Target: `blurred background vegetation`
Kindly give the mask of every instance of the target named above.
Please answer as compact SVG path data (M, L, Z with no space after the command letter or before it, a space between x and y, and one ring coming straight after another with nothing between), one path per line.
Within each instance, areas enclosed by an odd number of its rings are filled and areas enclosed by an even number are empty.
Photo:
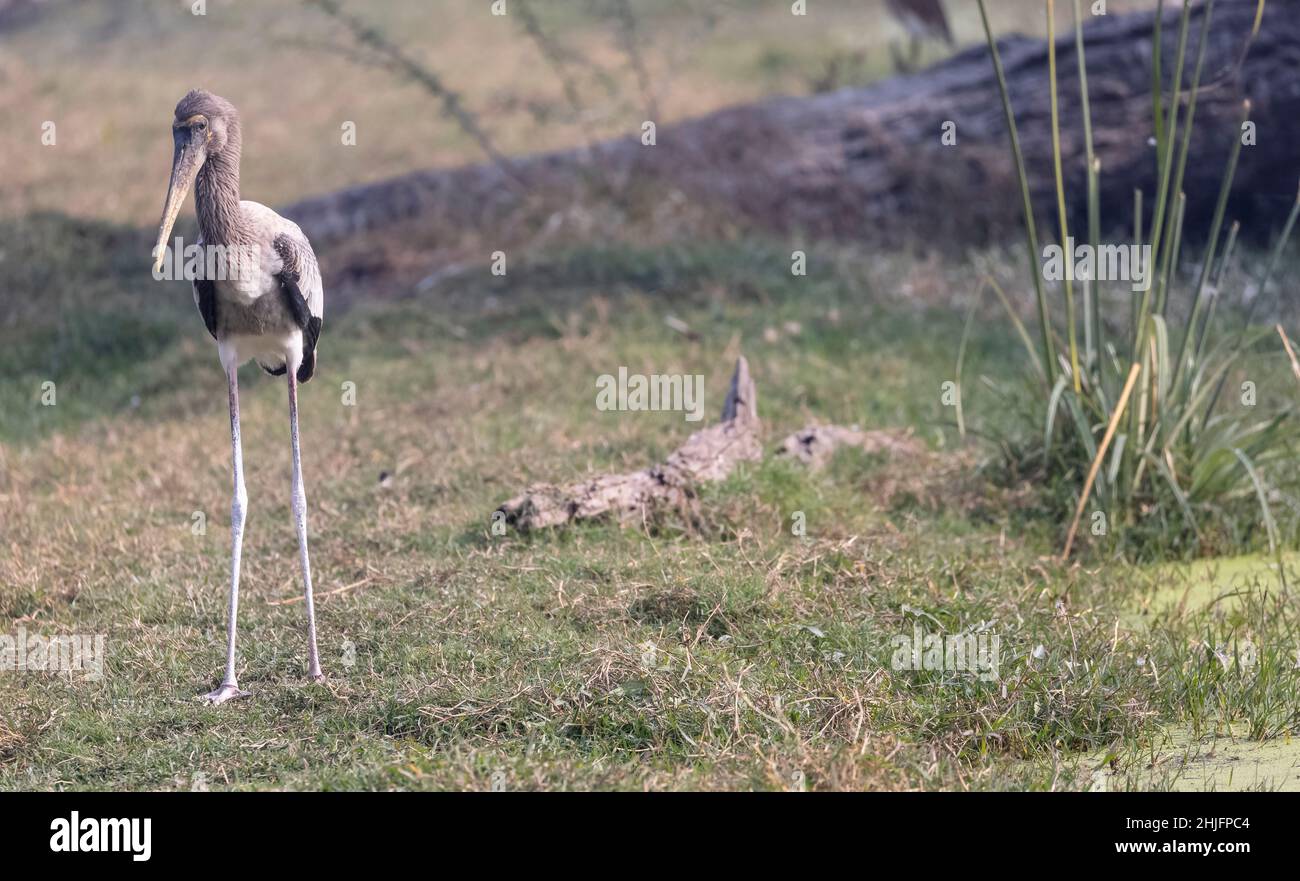
M478 161L483 157L470 138L438 114L438 105L421 87L367 63L346 31L326 15L295 0L243 3L207 0L205 16L195 16L184 0L109 0L98 2L12 0L0 23L0 149L6 171L0 186L0 217L44 210L141 226L155 224L162 199L158 179L171 161L168 128L174 103L190 88L203 87L232 99L244 119L244 192L270 205L422 168ZM503 152L517 154L579 145L586 139L634 133L646 115L647 96L626 48L629 28L663 124L773 94L801 94L870 82L893 72L888 45L905 37L880 0L814 0L812 15L792 17L788 3L756 0L576 0L527 4L576 87L583 113L575 113L553 68L517 14L494 18L483 0L398 1L344 5L402 47L457 92ZM995 29L1042 36L1046 25L1040 0L999 0L990 11ZM983 40L975 3L948 3L954 34L961 47ZM344 120L357 123L357 147L336 150ZM57 121L58 149L41 148L41 123ZM1110 0L1112 14L1152 6L1151 0ZM927 43L923 60L936 61L949 49Z

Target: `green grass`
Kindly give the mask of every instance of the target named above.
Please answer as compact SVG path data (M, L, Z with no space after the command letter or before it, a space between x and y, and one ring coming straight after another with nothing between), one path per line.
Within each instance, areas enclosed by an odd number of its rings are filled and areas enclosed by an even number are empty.
M1133 618L1132 599L1177 575L1114 564L1064 568L1047 560L1060 529L1042 518L1032 489L1002 488L979 468L979 447L963 449L940 393L965 324L963 312L895 297L911 267L842 254L793 279L785 246L747 241L650 249L613 245L527 255L503 279L473 272L422 298L358 305L327 322L319 374L303 391L305 459L326 686L304 683L303 626L288 505L288 450L282 387L252 369L244 372L244 440L250 502L240 634L240 681L254 697L213 709L195 700L218 679L224 633L229 468L223 380L186 289L137 295L131 269L107 267L79 315L40 316L4 339L24 387L48 375L60 384L56 408L17 393L6 400L0 498L10 553L0 563L0 609L12 632L105 634L109 653L104 679L7 673L0 677L0 788L497 788L1034 789L1088 787L1098 751L1137 752L1172 724L1207 732L1233 727L1268 744L1294 728L1295 671L1283 663L1295 616L1262 576L1232 617L1194 607ZM705 373L708 412L717 411L737 351L753 364L768 443L814 419L914 430L932 449L916 462L845 453L819 474L771 458L703 491L699 523L660 522L649 532L601 524L545 534L492 536L489 512L528 482L640 467L666 454L694 428L678 415L595 412L594 376L618 368ZM1002 640L1001 679L891 669L892 638L911 631L916 614L949 632L988 622ZM999 321L975 322L968 343L968 412L995 423L996 400L969 376L1015 371L1015 340ZM1238 681L1196 646L1249 634L1265 650L1258 674ZM139 326L154 329L111 358L102 345ZM670 311L699 335L690 341L662 323ZM356 383L356 407L341 403L342 382ZM807 536L790 534L794 511L805 513ZM48 360L48 334L63 340L58 360ZM194 511L207 516L206 534L192 533Z

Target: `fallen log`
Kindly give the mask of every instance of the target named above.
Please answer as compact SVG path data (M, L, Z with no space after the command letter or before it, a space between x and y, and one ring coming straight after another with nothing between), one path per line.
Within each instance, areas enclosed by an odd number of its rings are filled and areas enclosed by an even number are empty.
M1021 211L1000 100L987 46L980 44L918 74L816 96L773 98L659 128L655 147L630 136L575 150L521 157L511 162L524 187L517 186L494 164L424 171L303 201L286 209L314 241L326 242L413 218L434 229L464 230L529 229L558 206L613 201L635 216L637 200L658 205L669 191L726 218L726 223L771 231L821 234L880 244L913 241L956 246L1001 238L1019 228ZM1188 200L1185 229L1194 236L1212 213L1226 158L1238 134L1241 101L1252 99L1255 145L1243 151L1228 216L1248 221L1245 232L1262 235L1289 210L1295 198L1300 149L1300 82L1295 73L1300 51L1300 0L1268 2L1259 34L1243 64L1238 64L1255 22L1258 0L1220 0L1215 4L1185 183ZM1152 30L1154 11L1090 17L1084 28L1096 151L1102 165L1101 198L1104 229L1132 229L1133 190L1155 191L1151 112ZM1041 226L1046 236L1054 226L1054 183L1049 118L1048 43L1014 35L999 41ZM1078 70L1072 33L1056 40L1066 192L1078 212L1084 207L1086 176ZM1170 102L1181 4L1166 4L1161 43ZM1191 14L1183 89L1191 81L1206 4L1197 3ZM945 144L942 135L949 122L956 143Z
M611 517L622 523L643 522L660 511L692 512L699 483L720 481L729 475L740 462L762 459L755 386L745 357L739 357L719 423L695 433L664 462L637 472L603 476L565 486L536 485L497 507L507 523L522 531L563 525L579 521Z

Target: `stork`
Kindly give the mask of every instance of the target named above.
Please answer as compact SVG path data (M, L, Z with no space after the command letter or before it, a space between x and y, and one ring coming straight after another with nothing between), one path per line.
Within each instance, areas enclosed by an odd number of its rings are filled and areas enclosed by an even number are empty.
M922 40L927 39L941 40L952 48L955 43L941 0L885 0L888 11L906 30L910 40L910 57L904 60L895 47L891 46L895 66L900 70L906 71L914 68L919 58Z
M231 565L225 673L220 686L203 697L213 705L249 695L237 685L235 650L242 542L247 504L240 435L238 367L253 358L270 374L287 376L292 466L292 512L298 538L307 618L308 676L314 681L323 681L317 646L298 427L297 386L313 377L323 312L323 289L316 257L300 227L260 203L240 200L241 129L238 111L228 100L203 90L192 90L176 105L172 129L174 156L154 257L154 275L157 279L167 253L167 239L188 193L193 187L200 234L199 252L206 255L193 280L194 299L210 335L214 338L228 384L233 473Z

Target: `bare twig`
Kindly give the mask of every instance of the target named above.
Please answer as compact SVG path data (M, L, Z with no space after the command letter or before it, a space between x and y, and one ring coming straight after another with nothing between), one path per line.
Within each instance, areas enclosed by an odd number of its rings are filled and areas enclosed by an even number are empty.
M392 73L400 73L400 69L391 59L377 54L367 47L358 48L329 40L317 40L295 37L287 37L278 39L280 45L306 51L334 55L347 59L358 65L374 67Z
M338 0L303 0L307 5L316 7L348 28L358 42L376 51L403 74L421 85L441 101L444 115L453 119L479 146L483 151L513 182L522 185L523 181L509 159L499 152L475 118L464 106L460 94L445 85L437 74L411 57L399 46L391 41L375 28L359 18L344 11Z
M372 575L347 585L327 591L318 595L318 598L322 598L343 593L365 585L373 580ZM298 595L279 600L268 600L267 605L277 606L298 603L304 601L306 595Z
M649 119L657 124L661 122L657 99L648 70L638 44L638 29L636 19L627 0L615 0L614 5L620 41L635 75L648 113Z
M585 112L576 83L569 71L565 52L558 43L545 32L530 3L525 0L515 0L514 8L523 29L537 47L540 53L560 82L566 99L576 120L583 124ZM591 140L589 131L586 137Z

